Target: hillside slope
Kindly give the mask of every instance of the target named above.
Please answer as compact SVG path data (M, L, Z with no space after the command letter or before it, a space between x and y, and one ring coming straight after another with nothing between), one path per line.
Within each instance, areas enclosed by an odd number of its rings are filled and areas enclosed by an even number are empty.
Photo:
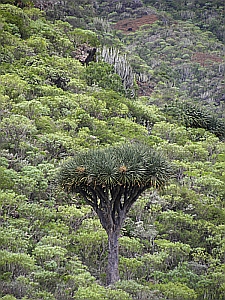
M66 6L58 13L56 2L39 0L42 10L33 7L31 1L18 1L5 1L0 3L0 298L7 300L50 300L93 300L170 299L203 300L224 299L225 285L224 271L225 167L224 121L223 98L221 101L223 61L221 42L209 33L204 33L189 22L177 21L155 7L146 8L141 1L126 1L131 5L137 5L129 14L122 1L79 1L80 6L72 11ZM120 239L120 281L111 287L106 287L107 236L94 212L84 202L81 196L67 195L59 186L57 180L58 171L63 162L81 151L126 143L141 142L162 153L174 165L175 175L164 191L149 190L135 203L123 227ZM133 87L138 90L137 95L128 94L124 83L128 79L115 74L115 66L100 60L100 51L115 57L131 73L136 73ZM99 54L87 65L79 61L84 50L98 48ZM135 30L117 30L116 26L126 26L121 21L127 18L137 20ZM115 11L108 11L108 20L103 19L103 15L112 3L112 9L126 9L123 16ZM140 27L140 20L150 23ZM56 11L56 16L71 22L54 19ZM143 15L145 9L152 13ZM205 88L206 98L201 96ZM195 44L202 43L197 50ZM81 27L74 27L79 23Z
M176 99L191 100L204 106L224 118L224 95L225 91L224 78L225 72L223 38L224 26L224 20L223 15L224 5L222 1L210 1L203 3L205 1L179 1L179 6L173 1L121 1L99 1L80 1L75 7L72 1L65 1L64 12L60 17L57 13L53 17L59 17L75 26L96 31L101 38L101 43L109 47L119 48L121 53L127 53L127 57L136 75L136 79L139 86L139 95L151 96L155 100L155 93L162 98L163 104ZM52 9L59 11L56 4L48 7L47 14L52 16ZM41 7L40 3L45 1L40 1L36 4Z

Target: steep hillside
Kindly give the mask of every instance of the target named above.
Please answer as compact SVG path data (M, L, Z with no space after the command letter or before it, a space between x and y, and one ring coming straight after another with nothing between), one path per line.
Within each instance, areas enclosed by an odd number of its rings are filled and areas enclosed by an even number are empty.
M177 299L194 300L224 300L225 286L224 267L225 173L224 114L223 83L224 61L221 42L210 32L204 32L190 22L179 20L156 7L146 7L142 1L108 1L76 1L77 6L71 1L35 1L36 8L29 0L15 1L5 0L0 2L0 299L9 300L130 300L134 299L171 300ZM89 149L103 149L126 143L142 143L154 151L159 152L173 165L174 175L164 190L149 189L133 206L123 226L119 240L120 246L120 281L110 286L106 286L107 236L94 212L81 195L71 195L62 190L58 183L58 170L64 162Z
M180 3L180 7L177 8L177 14L170 15L165 11L159 10L154 7L145 7L141 1L131 1L129 2L118 1L109 3L104 2L99 5L99 10L103 16L111 23L113 28L117 30L116 35L124 44L124 50L129 52L128 57L133 68L137 74L137 78L140 88L139 95L143 95L155 97L154 91L161 96L164 104L177 98L187 100L191 100L207 106L211 110L215 110L219 115L224 117L224 69L225 71L223 44L215 37L211 31L202 30L195 21L197 17L192 19L178 18L177 15L182 9L185 9L184 4ZM221 15L221 7L218 2L211 5L217 13ZM170 11L172 3L168 7L162 3L155 7ZM198 7L197 3L188 6L190 10ZM220 16L217 21L223 26L223 20ZM205 12L207 6L202 8L202 12ZM198 17L203 23L203 15L202 18Z
M193 24L197 26L204 31L206 30L210 31L215 35L216 35L219 40L224 41L224 2L220 0L206 1L200 0L196 0L184 1L186 0L177 1L173 0L167 1L162 0L160 1L144 0L143 2L148 5L151 5L156 8L161 10L165 10L169 12L175 19L184 20L182 21L190 20Z
M225 89L224 82L225 69L224 58L223 35L224 29L223 14L224 4L220 1L210 1L206 3L202 1L180 1L178 6L174 1L109 1L99 1L82 1L75 8L72 1L65 1L64 14L60 16L54 14L54 17L60 17L74 26L78 26L96 31L101 38L101 43L105 46L119 48L121 53L127 53L127 57L136 75L136 80L139 87L139 95L152 96L151 99L162 97L160 105L176 99L177 97L186 101L191 100L208 107L209 111L214 111L219 116L224 117L224 93ZM57 12L57 4L50 6L47 12L48 16L54 7ZM36 3L40 8L44 1L40 1Z

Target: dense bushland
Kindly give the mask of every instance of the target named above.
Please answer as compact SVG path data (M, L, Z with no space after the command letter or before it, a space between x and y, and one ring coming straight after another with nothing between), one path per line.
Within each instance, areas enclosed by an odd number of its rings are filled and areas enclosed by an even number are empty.
M223 132L223 104L216 106L213 113L194 105L200 100L189 86L179 85L175 87L175 82L182 82L181 73L192 81L192 66L176 74L160 63L157 68L152 65L156 47L164 44L156 38L147 55L134 52L130 59L134 71L144 61L139 73L149 72L155 91L150 95L127 99L122 80L114 71L113 66L100 60L85 67L75 57L74 51L84 42L94 48L107 38L107 32L91 31L86 28L75 29L71 23L60 20L50 21L45 18L45 13L22 0L23 7L14 6L12 1L5 1L0 7L0 298L9 300L22 299L66 299L99 299L172 299L223 300L225 289L224 265L225 175L225 148ZM65 161L88 149L104 149L109 146L121 145L127 142L142 142L154 151L162 153L175 167L175 176L163 191L147 190L131 209L121 231L119 271L121 280L106 288L107 236L95 213L84 201L81 195L72 196L65 193L57 183L58 170ZM160 33L162 25L158 24L127 36L112 30L110 34L111 42L123 52L135 38L138 46L143 36L155 29ZM211 78L221 94L222 62L207 69L198 65L196 70L200 82L205 82L205 78ZM194 37L202 42L202 48L210 50L211 41L201 31L194 28ZM221 77L210 71L216 66L220 69ZM199 115L189 113L193 107L199 108ZM212 88L209 84L204 84L205 93ZM220 51L221 44L217 39L216 50ZM188 54L180 48L180 55ZM194 51L186 45L185 51ZM170 49L172 57L178 55ZM185 24L178 22L177 29Z

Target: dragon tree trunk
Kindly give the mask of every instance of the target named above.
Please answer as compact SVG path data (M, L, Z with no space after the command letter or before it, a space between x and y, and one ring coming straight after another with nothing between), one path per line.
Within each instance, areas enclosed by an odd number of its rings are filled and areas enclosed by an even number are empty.
M118 267L119 263L119 244L118 240L119 238L120 230L116 229L115 230L111 229L111 230L107 232L108 236L108 259L107 278L107 285L113 284L119 280L119 271Z

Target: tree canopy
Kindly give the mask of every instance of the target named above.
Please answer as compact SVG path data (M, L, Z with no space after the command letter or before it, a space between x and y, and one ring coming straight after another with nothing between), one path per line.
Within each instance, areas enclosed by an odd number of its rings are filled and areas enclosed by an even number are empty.
M119 234L127 214L134 203L145 190L152 187L158 189L162 188L170 178L173 173L170 165L161 154L154 151L148 146L137 143L111 147L104 149L96 149L85 152L78 153L75 158L64 164L61 169L59 175L59 182L67 192L78 193L83 197L87 204L91 205L99 217L101 224L108 234L109 244L108 274L108 284L113 283L119 279L118 270L118 240Z

